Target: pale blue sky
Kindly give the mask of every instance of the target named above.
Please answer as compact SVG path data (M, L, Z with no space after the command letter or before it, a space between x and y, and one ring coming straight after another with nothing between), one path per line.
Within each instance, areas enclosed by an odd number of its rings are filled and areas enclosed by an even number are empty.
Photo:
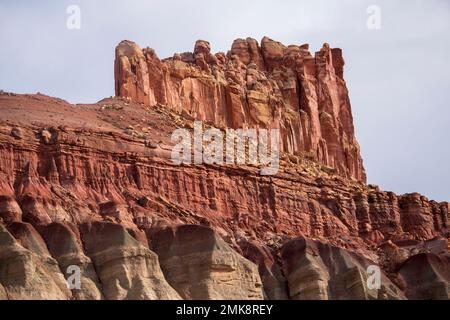
M71 102L95 102L114 93L113 66L115 45L122 39L130 39L141 45L155 48L160 57L171 56L173 52L191 51L196 39L210 40L213 51L226 51L234 38L251 36L259 40L265 35L288 44L310 43L312 51L318 50L324 41L343 49L346 62L345 76L350 91L357 136L360 143L369 183L379 184L381 188L399 193L418 191L435 200L450 200L450 102L450 2L445 0L323 1L271 1L267 0L187 1L86 1L40 1L0 0L0 89L22 93L40 92L65 99ZM66 9L72 3L81 8L81 30L71 31L66 28ZM366 28L367 7L374 4L381 8L381 29L376 31Z

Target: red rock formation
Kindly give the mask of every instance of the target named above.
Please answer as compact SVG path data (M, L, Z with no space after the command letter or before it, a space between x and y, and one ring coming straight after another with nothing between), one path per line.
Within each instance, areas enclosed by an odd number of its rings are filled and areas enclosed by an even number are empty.
M343 74L344 61L340 49L331 49L328 44L324 44L323 48L313 56L308 52L308 45L299 46L295 45L285 46L264 36L260 47L257 41L251 38L235 40L228 54L220 53L212 54L209 42L202 40L197 41L193 53L176 54L171 58L160 60L152 49L147 48L142 50L133 42L123 41L116 47L115 75L116 95L149 105L161 104L180 112L185 112L200 120L207 121L221 127L243 128L247 127L278 128L281 132L282 150L292 154L305 153L324 164L334 168L342 175L364 182L366 178L354 132L350 102Z
M304 300L331 299L405 299L402 291L398 288L382 273L380 277L380 285L378 289L371 288L367 285L368 275L367 268L375 263L345 250L315 241L299 238L286 243L282 248L281 251L286 278L288 282L290 295L292 299Z
M121 42L116 51L116 89L118 94L129 98L110 98L91 105L72 105L62 100L40 95L0 94L0 299L144 299L243 298L296 299L323 298L344 299L425 298L449 298L448 255L450 205L429 200L418 194L397 195L366 184L353 127L350 106L343 76L342 51L325 46L313 57L306 46L287 46L264 37L260 47L254 39L236 40L228 53L211 54L209 42L198 40L193 53L176 54L173 58L160 60L150 48L142 50L130 42ZM192 128L194 119L205 120L223 129L227 127L257 126L281 129L283 144L279 172L272 176L260 176L258 167L247 165L175 165L171 158L171 133L179 127ZM366 286L366 268L370 263L383 267L383 289L374 291ZM69 279L68 268L74 265L80 268L81 288L68 290L63 279ZM425 271L416 281L416 269Z
M152 249L157 253L165 276L168 281L184 299L210 300L215 299L233 300L240 299L263 299L262 284L255 265L237 253L211 229L203 226L186 225L175 227L155 228L148 231Z
M400 269L399 273L405 282L406 284L406 294L409 299L429 299L438 300L436 299L448 300L450 295L450 258L449 254L440 256L432 253L422 253L409 258Z
M96 218L121 223L146 245L146 240L139 228L146 225L150 213L160 212L169 219L191 223L207 223L221 228L230 239L241 230L266 241L281 233L294 237L300 235L324 238L347 247L360 248L361 237L370 243L377 243L384 240L410 238L421 240L428 239L442 233L448 225L446 207L417 196L397 196L392 193L382 192L324 171L320 165L297 156L283 157L282 170L274 177L259 176L257 168L229 166L220 167L203 165L179 167L174 165L170 158L170 134L176 128L170 119L164 119L147 132L135 131L134 138L120 133L116 126L113 131L96 131L66 127L21 127L22 135L33 138L17 139L10 134L15 125L5 124L0 131L1 147L2 192L0 212L5 222L28 221L35 225L45 225L55 222L80 224ZM107 120L127 130L129 118L123 117L131 112L141 115L151 111L148 117L158 119L158 112L137 103L118 110L105 110L98 106L95 114L93 108L78 106L78 116L85 116L98 126L108 127ZM146 141L159 135L165 140L155 148L148 147ZM8 97L9 103L18 103L19 97ZM42 131L48 131L49 142L43 138ZM124 124L116 124L120 119L126 119Z

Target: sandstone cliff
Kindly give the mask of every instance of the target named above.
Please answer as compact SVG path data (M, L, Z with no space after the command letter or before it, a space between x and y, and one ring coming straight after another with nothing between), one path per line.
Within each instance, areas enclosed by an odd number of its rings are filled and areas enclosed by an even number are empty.
M415 299L449 299L450 286L448 251L450 205L429 200L417 193L398 195L364 183L364 174L352 125L350 108L343 78L341 51L325 46L313 59L304 47L284 46L266 38L260 46L251 39L235 41L229 55L211 55L207 42L198 41L193 54L182 54L160 61L150 49L141 50L131 42L123 42L117 47L116 86L118 94L129 98L109 98L90 105L72 105L62 100L41 95L0 93L0 299ZM284 146L278 174L262 177L255 165L175 165L171 159L171 134L177 127L192 128L195 118L219 126L276 126L282 129ZM379 289L368 287L368 266L381 266L381 281ZM80 288L67 287L71 265L80 269ZM331 139L331 131L338 133Z
M141 49L133 42L123 41L116 47L115 76L115 85L116 95L149 105L161 104L170 107L180 113L184 112L199 120L208 121L220 127L245 128L278 128L281 132L282 150L292 154L307 154L314 159L337 170L342 175L364 182L366 178L359 150L359 146L355 138L350 102L343 74L344 61L340 49L331 49L327 43L313 57L308 50L308 45L294 45L286 46L264 36L259 46L257 41L251 38L235 40L227 54L221 52L213 54L207 41L200 40L196 42L193 52L177 54L167 59L160 60L154 50L149 48Z

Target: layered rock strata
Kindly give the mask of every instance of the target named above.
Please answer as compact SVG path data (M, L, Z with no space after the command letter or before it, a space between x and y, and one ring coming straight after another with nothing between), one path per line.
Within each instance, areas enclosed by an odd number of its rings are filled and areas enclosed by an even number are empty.
M172 58L160 59L152 48L141 49L137 44L130 41L123 41L116 47L115 74L115 87L116 95L149 105L161 104L170 107L180 113L186 113L199 120L210 122L220 127L241 128L276 128L280 130L282 150L292 154L303 153L320 162L335 169L344 176L365 182L366 177L354 131L351 108L348 92L343 76L344 62L341 49L333 49L327 44L313 56L309 51L308 45L292 45L286 46L265 36L259 45L256 40L251 38L235 40L227 53L212 53L209 42L200 40L195 43L194 51L174 55Z
M284 46L265 37L260 46L253 40L236 40L230 53L211 55L208 42L198 41L192 54L188 53L160 61L150 48L142 50L130 42L123 42L117 47L116 68L116 94L127 98L108 98L91 105L72 105L62 100L41 95L0 94L0 299L392 299L449 299L449 279L448 275L449 203L431 201L417 193L398 195L367 184L352 126L350 106L343 78L343 60L340 50L326 46L313 58L305 46ZM272 176L262 176L257 165L177 165L171 160L172 134L176 128L192 129L195 118L220 128L254 127L281 128L283 145L279 172ZM380 287L372 288L369 271L373 266L380 267ZM76 270L80 286L69 286Z

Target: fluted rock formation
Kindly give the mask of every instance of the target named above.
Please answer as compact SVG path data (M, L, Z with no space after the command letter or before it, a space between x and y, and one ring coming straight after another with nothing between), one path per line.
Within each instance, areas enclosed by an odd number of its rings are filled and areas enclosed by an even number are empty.
M107 299L148 299L152 300L161 299L179 299L179 295L165 280L158 262L158 258L155 253L142 245L128 233L124 227L110 222L94 222L81 225L81 230L87 253L91 257L103 288L103 293Z
M57 263L48 253L47 249L42 245L43 241L38 235L25 226L25 229L18 231L22 238L22 245L12 236L4 226L0 224L0 297L8 299L70 299L71 293L67 286L63 276L60 271Z
M164 275L168 281L184 299L221 299L225 300L240 299L263 299L261 280L255 265L231 249L228 244L209 228L192 225L183 225L175 227L150 231L150 240L152 248L158 255Z
M376 289L368 286L368 275L367 268L375 263L346 250L318 242L300 238L286 243L281 250L290 295L292 299L307 300L314 299L405 299L402 291L381 272L380 285Z
M264 36L260 46L255 39L236 39L227 55L221 52L212 55L209 42L201 40L197 41L193 53L176 54L171 58L160 60L154 50L149 48L141 49L132 41L123 41L116 47L115 76L116 95L149 105L162 104L181 113L185 112L197 119L210 122L220 127L245 128L279 128L281 134L282 150L292 154L305 153L324 164L334 168L342 175L362 181L366 179L358 144L355 138L350 102L343 74L344 61L340 49L331 49L327 43L313 57L308 50L308 45L299 46L295 45L285 46Z

